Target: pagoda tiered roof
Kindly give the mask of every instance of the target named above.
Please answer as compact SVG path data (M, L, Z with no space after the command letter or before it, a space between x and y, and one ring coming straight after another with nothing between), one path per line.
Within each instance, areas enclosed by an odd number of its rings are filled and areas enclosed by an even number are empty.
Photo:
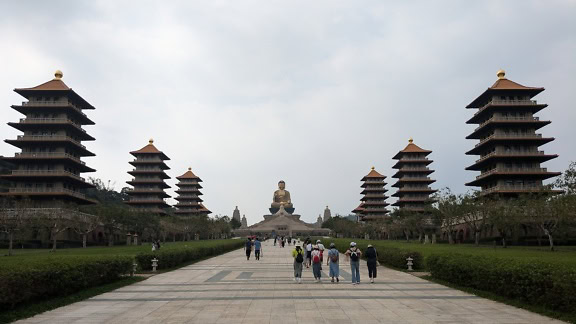
M385 188L386 183L384 182L386 177L378 172L372 167L370 172L360 180L364 183L360 186L365 189L360 193L364 196L360 199L362 203L351 212L358 214L363 221L374 220L383 217L389 212L386 208L389 204L385 201L388 197L384 194L388 191Z
M535 192L545 190L541 181L560 175L560 172L551 172L544 168L540 167L540 163L556 158L556 154L547 154L538 150L539 146L553 141L554 137L544 137L535 131L549 124L551 121L545 121L533 115L548 106L530 99L545 90L541 87L528 87L507 79L504 70L497 72L498 80L465 108L477 108L478 110L471 119L466 123L479 125L467 138L481 140L465 154L481 156L466 170L482 171L473 181L466 183L467 186L476 186L482 188L481 195L494 194L517 195L528 192Z
M203 181L193 173L191 168L188 168L187 172L180 176L176 177L180 182L176 185L180 188L175 192L180 195L175 199L179 202L174 206L177 207L176 213L182 216L197 216L206 215L212 213L202 204L203 200L198 196L202 195L199 189L203 187L198 183Z
M43 201L50 205L54 200L65 202L71 201L81 204L92 204L97 202L88 198L77 189L93 188L92 184L86 182L80 173L95 172L93 168L88 167L81 157L94 156L81 142L96 140L83 129L81 125L91 125L95 124L81 110L95 108L65 84L62 80L62 71L56 71L54 79L32 88L18 88L13 90L28 100L20 105L12 105L12 108L26 116L17 122L9 122L8 125L24 133L15 139L6 139L5 142L21 149L23 151L4 159L14 165L14 170L2 177L11 182L13 186L2 195L29 197L43 205Z
M405 148L397 153L393 158L399 161L392 167L399 170L392 176L399 179L391 186L399 188L392 196L398 197L398 200L391 205L397 206L404 210L419 211L424 211L434 200L429 197L438 190L431 189L429 185L436 181L427 176L434 172L428 166L432 161L426 157L433 151L423 149L412 142L414 140L410 137L409 143Z

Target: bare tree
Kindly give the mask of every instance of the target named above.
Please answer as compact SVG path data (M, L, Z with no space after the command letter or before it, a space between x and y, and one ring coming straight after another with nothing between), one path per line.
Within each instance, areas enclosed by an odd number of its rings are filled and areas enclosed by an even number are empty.
M8 256L12 255L14 238L15 234L25 229L28 223L28 213L29 213L31 204L29 200L20 200L4 199L0 201L0 231L1 231L7 234L9 242L8 251Z
M485 229L487 222L491 212L491 201L486 198L477 198L471 195L466 194L461 200L461 204L463 220L474 233L475 245L479 246L481 232Z
M82 236L82 244L83 248L87 248L87 238L88 234L94 231L98 227L100 223L97 216L92 215L84 213L77 211L73 211L71 219L71 228L78 234Z
M455 231L457 226L463 223L465 218L466 213L470 212L470 208L467 208L469 204L469 198L465 195L457 195L452 193L449 188L443 188L437 196L438 204L437 214L443 230L447 233L449 244L454 244L454 239L453 234Z
M562 195L553 197L541 195L531 197L527 201L526 215L530 222L536 225L548 238L550 248L551 252L555 250L554 241L554 235L563 225L573 223L575 219L574 217L576 205L574 196L570 195Z

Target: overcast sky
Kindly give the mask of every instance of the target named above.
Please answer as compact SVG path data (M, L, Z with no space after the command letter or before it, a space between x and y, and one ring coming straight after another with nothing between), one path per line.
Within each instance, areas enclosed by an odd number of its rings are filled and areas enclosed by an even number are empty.
M63 71L66 84L97 108L87 114L97 125L84 127L97 141L85 143L98 156L83 159L98 172L85 175L113 181L119 191L130 178L129 151L140 149L153 137L157 147L169 156L170 194L174 197L175 178L190 168L203 179L205 205L215 214L230 215L237 204L250 224L261 220L269 207L279 179L285 180L297 213L312 223L328 204L333 213L347 214L359 204L361 179L373 167L390 178L394 154L405 146L411 136L420 147L432 150L434 188L450 187L458 193L470 189L463 185L477 174L463 169L477 158L464 155L477 141L464 139L475 127L464 122L475 112L464 108L496 80L497 69L505 69L508 78L527 86L546 87L536 99L550 106L537 115L553 122L540 132L557 140L541 148L560 157L543 165L553 171L563 171L576 157L576 35L576 1L396 1L257 1L5 1L0 4L0 51L2 75L0 79L0 139L14 138L21 133L5 124L23 117L9 107L24 100L12 89L35 86L51 79L56 68ZM12 156L18 149L1 142L0 155Z

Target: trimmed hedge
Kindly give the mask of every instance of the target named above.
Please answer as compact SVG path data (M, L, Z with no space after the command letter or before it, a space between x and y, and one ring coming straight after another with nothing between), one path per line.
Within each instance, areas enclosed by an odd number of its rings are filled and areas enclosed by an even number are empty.
M159 260L157 269L169 269L207 257L218 255L243 247L245 242L242 240L236 240L212 246L188 247L182 247L166 250L161 249L153 252L138 253L135 257L140 269L148 271L153 269L151 260L155 258Z
M539 305L558 311L574 312L576 308L576 269L562 267L549 263L536 260L530 260L508 259L499 257L475 256L460 254L433 254L427 257L427 266L433 277L458 285L494 293L501 296L519 300L528 304Z
M83 289L112 282L131 271L132 259L128 257L57 257L35 261L29 260L23 262L0 265L0 309L10 309L19 304L40 299L46 299L51 297L68 295Z
M419 270L424 268L424 259L421 253L413 250L388 247L378 243L378 240L371 243L375 247L378 254L378 261L382 264L391 267L405 270L407 269L406 260L409 256L413 258L413 270ZM325 239L324 244L328 249L329 244L333 242L338 250L343 254L349 247L349 243L352 239ZM363 242L361 243L357 243L357 246L364 254L366 250L368 243Z

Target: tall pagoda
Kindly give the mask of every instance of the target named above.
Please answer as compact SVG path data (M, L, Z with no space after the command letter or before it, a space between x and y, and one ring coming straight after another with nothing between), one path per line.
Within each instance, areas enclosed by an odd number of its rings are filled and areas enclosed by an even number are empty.
M541 163L555 158L559 155L545 153L539 150L539 146L554 141L554 137L544 137L535 131L551 123L533 116L538 112L548 106L531 99L545 88L527 87L507 79L504 70L497 72L498 80L465 108L478 110L466 123L479 125L467 138L481 140L466 155L479 155L479 159L465 169L482 172L473 180L465 185L470 186L481 187L481 195L489 195L518 196L518 194L544 191L543 180L560 175L560 172L550 172L545 168L541 168Z
M171 187L165 183L165 180L171 178L164 172L169 169L164 161L170 160L165 154L157 149L154 145L154 141L150 139L149 144L139 150L130 152L136 159L129 163L134 166L134 170L127 172L134 177L131 181L126 182L135 188L127 192L130 198L125 202L133 208L160 214L166 214L164 209L171 207L166 203L165 198L171 197L163 190Z
M430 188L430 184L434 182L429 176L433 171L427 166L433 162L426 157L433 151L425 150L413 143L413 139L411 137L407 146L392 158L399 161L392 167L399 170L392 177L398 179L396 183L391 186L399 188L392 196L399 198L393 205L407 211L423 212L433 201L429 195L437 191Z
M361 200L362 204L352 211L358 215L359 215L359 220L364 221L376 220L385 216L389 212L386 208L389 204L385 202L388 197L386 195L387 189L385 189L385 179L386 177L377 172L373 166L370 172L360 180L364 182L361 187L365 189L361 192L364 196Z
M38 207L55 207L60 203L92 204L97 202L87 198L81 191L94 186L85 181L81 174L94 171L80 158L94 155L81 142L96 140L81 127L85 125L95 125L83 111L95 108L62 81L63 73L57 70L52 80L31 88L18 88L14 91L28 100L19 105L10 106L25 116L19 122L7 124L24 133L15 139L8 139L4 141L22 150L13 157L6 157L2 159L13 165L15 169L1 177L11 183L9 190L0 195L18 197L27 197L34 201Z
M202 187L199 183L203 181L190 170L192 169L188 167L188 171L182 175L176 178L180 182L176 185L180 188L175 191L179 196L175 199L179 202L175 206L177 209L174 214L181 216L195 216L206 215L210 213L201 203L203 201L199 196L203 194L199 191Z

